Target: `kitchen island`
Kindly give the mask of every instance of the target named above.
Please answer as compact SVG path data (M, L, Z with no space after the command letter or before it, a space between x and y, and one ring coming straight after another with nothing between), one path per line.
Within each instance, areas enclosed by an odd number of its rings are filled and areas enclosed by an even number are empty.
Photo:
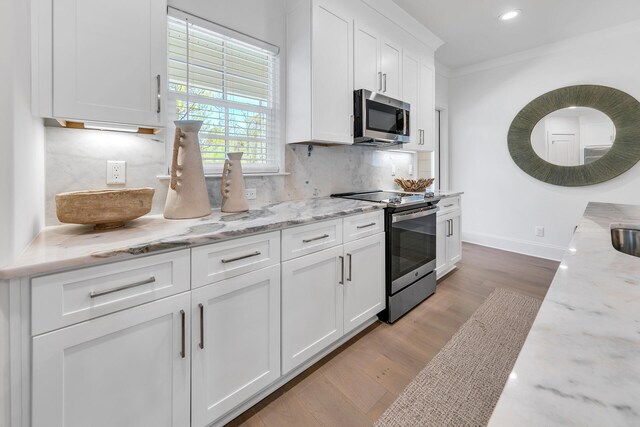
M599 203L589 203L515 364L489 423L489 427L508 426L538 426L561 425L596 426L640 426L640 291L640 258L618 252L611 244L610 229L612 224L640 224L640 206Z

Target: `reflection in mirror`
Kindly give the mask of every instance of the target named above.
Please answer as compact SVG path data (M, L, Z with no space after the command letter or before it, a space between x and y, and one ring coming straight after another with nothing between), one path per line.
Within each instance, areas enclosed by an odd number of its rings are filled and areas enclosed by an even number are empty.
M606 154L611 148L615 140L615 127L611 119L599 110L585 107L568 107L550 113L538 122L531 133L531 144L536 154L543 159L550 163L561 166L577 166L592 163Z

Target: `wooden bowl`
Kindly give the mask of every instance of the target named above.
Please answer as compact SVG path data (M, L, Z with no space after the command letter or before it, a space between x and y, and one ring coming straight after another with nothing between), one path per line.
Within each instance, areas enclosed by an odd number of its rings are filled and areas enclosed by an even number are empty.
M55 198L57 216L60 222L75 224L95 224L94 230L105 230L123 227L126 221L132 220L151 212L152 200L155 190L151 188L126 188L114 190L90 190L57 194Z
M417 180L411 179L407 179L399 178L394 180L396 184L398 184L404 191L409 192L421 192L425 191L428 187L432 185L434 181L434 178L429 178L427 179L421 178Z

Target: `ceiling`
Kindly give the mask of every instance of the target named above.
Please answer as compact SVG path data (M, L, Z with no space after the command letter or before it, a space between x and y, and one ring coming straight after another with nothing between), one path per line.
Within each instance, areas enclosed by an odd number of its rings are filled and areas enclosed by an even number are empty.
M445 44L436 51L436 60L453 69L477 63L622 24L640 19L640 0L392 0L443 40ZM510 21L502 22L497 19L500 14L513 9L521 9L524 13Z

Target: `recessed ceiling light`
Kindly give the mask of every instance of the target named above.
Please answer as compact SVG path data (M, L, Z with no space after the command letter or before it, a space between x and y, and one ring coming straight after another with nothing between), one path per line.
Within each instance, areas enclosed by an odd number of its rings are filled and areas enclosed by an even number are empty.
M503 21L507 21L515 18L521 14L523 10L518 9L514 10L508 11L498 16L499 20Z

